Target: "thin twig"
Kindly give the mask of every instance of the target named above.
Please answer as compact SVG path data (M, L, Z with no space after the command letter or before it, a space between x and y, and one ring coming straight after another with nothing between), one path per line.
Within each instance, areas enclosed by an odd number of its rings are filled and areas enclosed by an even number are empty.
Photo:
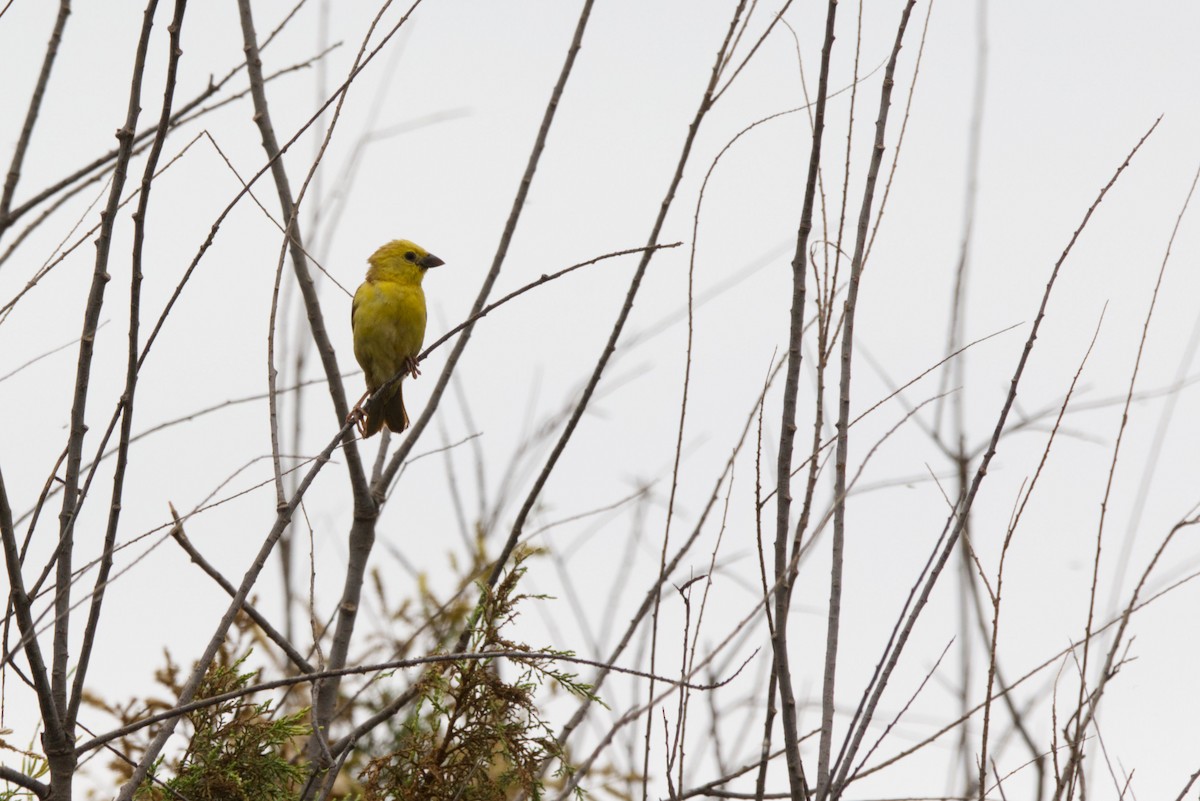
M1069 741L1070 749L1063 776L1055 790L1054 799L1059 799L1064 788L1063 782L1072 783L1083 760L1082 745L1083 735L1094 718L1096 706L1113 672L1113 665L1125 627L1121 626L1112 643L1092 694L1094 698L1084 711L1091 638L1095 609L1103 534L1121 448L1149 330L1176 235L1192 199L1200 174L1199 170L1191 185L1178 215L1164 254L1146 313L1112 454L1098 520L1084 649L1082 657L1081 676L1077 705L1075 730Z
M842 578L846 507L846 471L849 454L850 401L855 318L875 189L885 147L885 135L897 61L915 0L908 0L903 10L883 82L875 128L875 140L864 189L844 310L841 347L841 366L835 466L835 493L830 591L822 699L822 730L820 743L816 797L818 801L840 795L840 788L831 785L830 764L833 735L834 696L841 611Z
M1014 514L1003 541L999 563L997 570L995 591L992 595L992 623L988 641L989 661L982 729L980 741L978 792L982 801L986 791L986 768L988 753L988 742L991 707L990 699L994 689L998 662L997 648L1004 567L1013 536L1047 462L1056 434L1066 412L1079 379L1096 343L1103 320L1102 312L1091 340L1068 389L1053 429L1047 440L1042 456Z
M828 0L808 167L798 228L796 249L792 261L792 295L789 316L789 333L775 492L777 505L774 545L775 601L775 628L772 640L777 692L779 696L790 791L794 798L808 799L809 789L800 758L796 704L792 682L788 649L789 578L788 574L791 497L790 487L802 353L801 348L807 293L807 254L815 203L816 185L820 169L831 56L835 35L837 0Z
M12 516L2 472L0 472L0 534L10 586L9 596L16 615L18 628L24 639L24 651L41 718L41 724L45 731L44 737L48 743L67 742L59 709L54 704L50 676L37 634L31 610L31 599L27 592L20 566L20 562Z
M62 505L59 517L54 627L51 677L54 706L67 740L60 742L48 738L45 746L54 793L64 798L70 797L76 762L71 749L75 730L68 711L75 705L68 700L70 604L74 525L76 520L83 444L86 433L86 404L88 400L96 333L109 275L108 269L115 218L133 149L133 137L141 108L141 91L157 0L149 0L145 10L135 57L125 121L116 134L119 152L96 246L96 258L85 311L72 402Z
M198 566L218 584L231 597L236 593L236 589L195 547L185 533L182 520L172 505L170 509L175 524L170 533L172 537L188 555L189 559ZM254 622L284 653L299 670L305 673L313 673L317 670L295 648L283 635L278 632L252 604L245 602L242 609Z
M15 147L0 198L0 238L15 219L9 213L27 150L43 101L53 67L56 60L64 29L71 11L70 0L60 0L58 12L45 53L42 64L30 101L22 128Z
M503 265L523 211L536 170L541 160L557 110L576 61L590 17L594 0L585 0L561 69L549 99L530 154L489 270L480 288L461 336L449 354L424 409L391 459L380 480L373 485L376 490L390 486L397 473L431 419L449 383L449 379L470 339L474 321L485 314L484 307ZM439 343L440 341L426 349L426 353Z
M169 721L197 710L219 705L228 701L275 689L331 678L399 670L409 668L474 660L514 659L524 662L554 662L603 668L609 671L646 679L651 677L674 688L708 691L725 686L737 676L736 672L717 682L683 682L667 676L653 676L648 672L556 652L509 650L486 650L486 651L437 654L373 663L286 677L259 683L178 705L168 710L141 718L136 721L85 741L74 747L74 754L82 755L103 745L154 725Z
M132 248L130 290L130 308L125 389L120 399L121 428L108 517L101 558L75 669L74 679L66 717L67 722L75 720L84 691L84 684L99 623L104 594L112 564L127 470L138 375L140 309L145 223L154 176L168 132L181 52L180 37L187 0L175 0L174 17L168 27L168 55L163 102L156 133L144 167L137 208L134 213L134 236Z
M849 783L846 777L858 747L886 686L921 612L960 536L979 488L994 456L1008 416L1015 402L1018 387L1036 340L1057 278L1074 245L1104 198L1158 124L1157 119L1124 159L1088 209L1053 268L1033 323L1010 382L1010 387L998 416L990 443L975 473L970 488L952 517L955 521L938 557L894 642L881 659L878 678L867 702L864 714L857 729L848 734L849 747L845 750L836 787L843 790Z
M92 173L114 162L120 157L122 150L118 147L39 192L9 212L8 221L12 222L55 195L80 180L87 180ZM221 103L196 110L202 103L217 92L246 66L244 60L232 68L218 81L210 81L207 87L194 98L180 107L173 115L171 121L172 128L195 119L244 94L240 93ZM266 47L292 19L306 0L299 1L265 40L262 47ZM134 143L141 143L154 135L156 127L150 127L133 136ZM307 65L307 61L274 74L272 78ZM320 58L325 54L320 54L314 58ZM194 109L195 113L188 116Z

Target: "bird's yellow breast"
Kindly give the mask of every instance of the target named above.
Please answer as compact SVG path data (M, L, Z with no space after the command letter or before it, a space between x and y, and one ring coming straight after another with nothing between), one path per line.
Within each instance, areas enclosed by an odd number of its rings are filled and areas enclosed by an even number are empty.
M424 338L427 314L424 293L419 283L405 283L369 278L356 291L352 308L352 318L354 349L356 358L364 370L367 385L372 391L383 384L403 368L406 359L416 357L420 352Z

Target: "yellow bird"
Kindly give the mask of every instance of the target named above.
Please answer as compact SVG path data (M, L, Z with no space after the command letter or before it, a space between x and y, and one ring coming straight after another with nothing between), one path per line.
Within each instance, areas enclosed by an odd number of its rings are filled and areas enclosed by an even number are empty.
M409 424L402 397L401 382L397 382L389 394L381 398L363 421L362 403L401 370L415 377L419 375L416 359L423 345L427 315L422 279L428 269L444 264L442 260L408 240L395 240L380 247L370 258L366 279L356 291L352 306L352 322L354 353L364 372L367 390L351 415L364 438L374 435L385 425L394 433L402 432Z

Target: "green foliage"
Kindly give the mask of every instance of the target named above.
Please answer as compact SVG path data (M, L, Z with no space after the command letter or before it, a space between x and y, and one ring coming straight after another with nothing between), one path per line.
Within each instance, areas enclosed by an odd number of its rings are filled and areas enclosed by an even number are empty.
M185 717L194 731L187 749L174 766L174 777L163 783L150 779L140 788L136 797L140 801L157 801L161 799L186 798L190 801L284 801L295 797L295 786L304 778L304 766L289 760L292 740L307 733L307 710L275 719L270 701L256 703L247 694L193 711ZM211 698L244 689L257 674L253 671L239 672L245 660L244 656L231 664L214 663L208 670L197 694L197 699Z
M539 687L557 684L577 696L590 696L590 687L579 682L574 674L557 669L554 657L571 656L568 652L536 650L502 636L501 629L515 619L517 603L532 597L515 592L523 572L522 555L494 591L484 586L469 650L476 653L511 652L514 656L460 660L428 671L420 681L418 702L396 737L395 750L370 762L360 776L365 801L504 801L520 791L535 799L542 798L542 773L547 762L558 763L557 777L571 771L549 725L542 717L534 698ZM506 681L501 672L504 666L516 666L516 678Z

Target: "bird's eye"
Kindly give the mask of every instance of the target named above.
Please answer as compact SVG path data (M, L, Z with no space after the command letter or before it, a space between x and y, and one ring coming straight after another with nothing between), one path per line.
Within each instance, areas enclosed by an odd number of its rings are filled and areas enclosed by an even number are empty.
M407 251L404 255L405 259L410 262L414 262L416 258L414 251Z

